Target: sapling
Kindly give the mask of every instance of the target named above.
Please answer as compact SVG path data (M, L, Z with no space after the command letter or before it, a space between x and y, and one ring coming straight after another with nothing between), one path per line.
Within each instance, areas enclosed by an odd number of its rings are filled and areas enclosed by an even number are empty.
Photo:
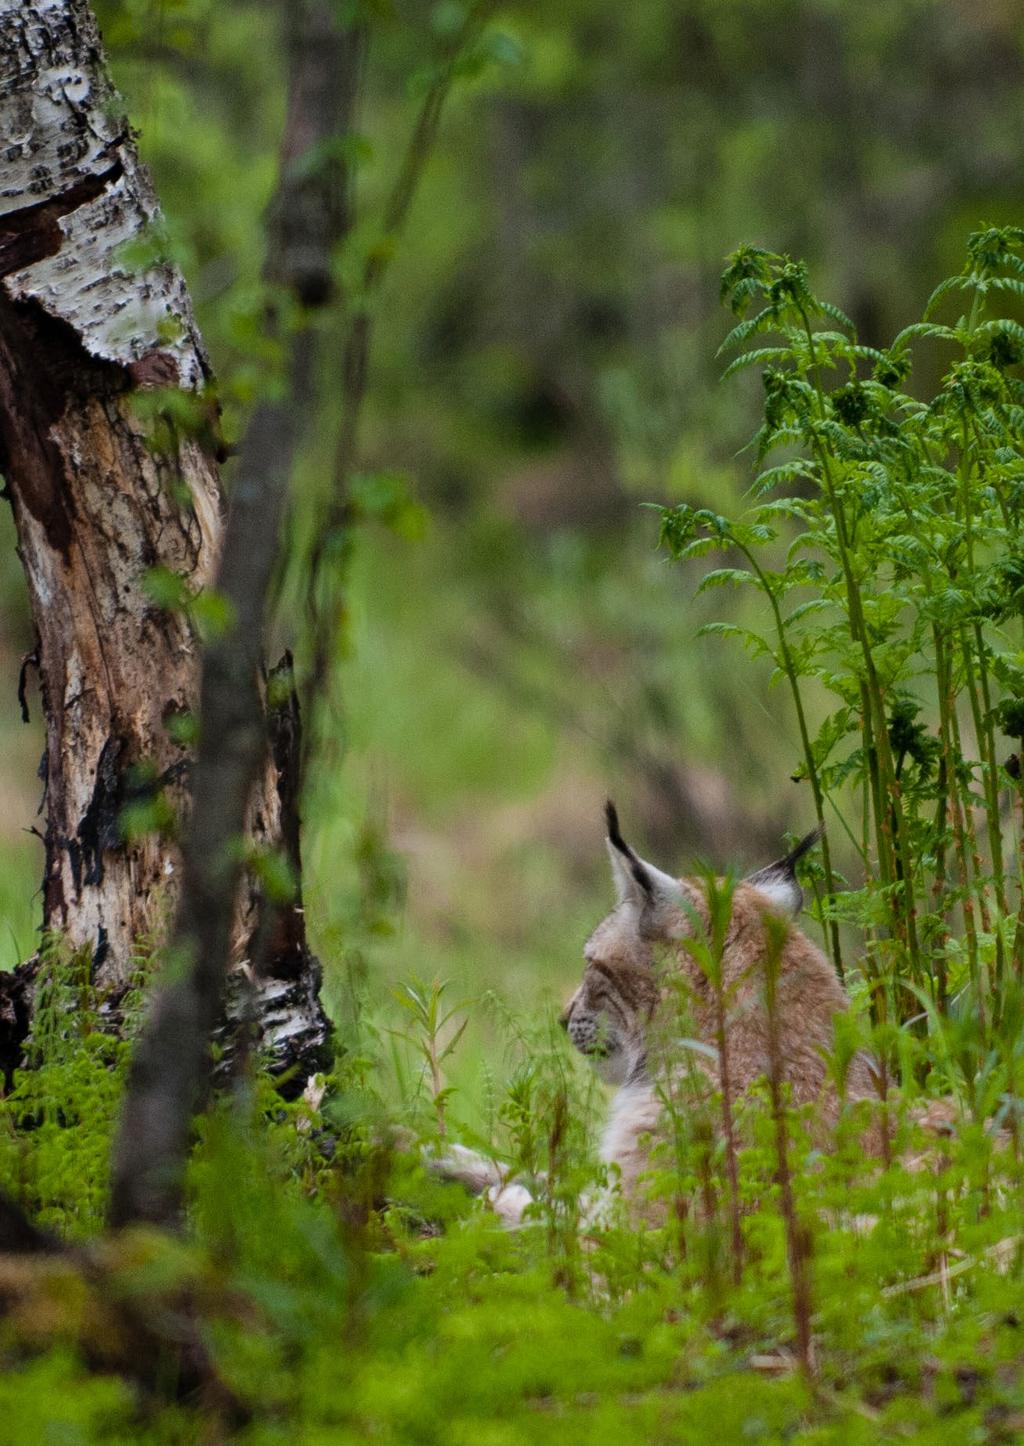
M394 991L394 997L411 1018L411 1027L408 1032L388 1031L411 1044L422 1059L433 1109L436 1132L440 1141L446 1136L446 1109L452 1090L445 1084L443 1065L458 1046L469 1022L468 1015L454 1028L453 1023L466 1006L459 1004L447 1008L444 998L449 982L436 980L429 986L419 981L407 981Z

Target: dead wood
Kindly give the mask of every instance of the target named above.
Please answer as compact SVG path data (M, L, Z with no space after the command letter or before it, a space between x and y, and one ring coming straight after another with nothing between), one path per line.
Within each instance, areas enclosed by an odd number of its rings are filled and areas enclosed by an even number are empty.
M85 0L0 0L0 132L5 138L0 166L0 465L13 511L37 637L35 659L45 720L43 929L60 935L71 952L87 956L112 1029L119 1025L118 1002L134 972L161 941L179 898L183 870L174 830L124 831L125 808L164 802L179 820L189 812L192 755L176 723L198 711L200 649L191 609L156 605L147 581L155 573L176 578L183 601L212 585L225 521L218 471L221 452L210 370L181 273L161 253L159 207L109 77L93 15ZM265 976L255 1004L257 1033L279 1073L307 1074L323 1062L329 1029L318 999L319 970L305 943L302 914L296 907L281 929L282 953L264 950ZM262 739L249 816L254 844L271 850L281 843L294 786L279 776L280 758ZM20 1063L31 1019L33 963L0 982L0 1063L7 1074ZM237 895L234 962L251 958L254 940L267 938L260 882L247 874ZM191 398L195 424L184 431L158 403L169 388ZM126 247L150 260L126 263Z
M183 885L169 952L167 976L135 1049L115 1152L111 1218L116 1226L141 1219L171 1225L178 1215L192 1119L203 1100L210 1074L210 1046L231 951L233 904L242 869L239 845L265 745L259 674L266 598L275 562L289 476L315 393L317 346L312 314L331 298L332 253L346 218L335 191L343 178L334 166L307 163L332 152L328 142L347 130L362 42L361 27L342 29L328 0L289 7L290 100L278 191L271 209L265 276L273 287L287 290L305 311L303 322L286 335L271 299L265 323L287 345L288 389L257 404L242 444L217 587L227 603L234 625L205 651L200 708L201 735L195 774L194 805L183 850Z

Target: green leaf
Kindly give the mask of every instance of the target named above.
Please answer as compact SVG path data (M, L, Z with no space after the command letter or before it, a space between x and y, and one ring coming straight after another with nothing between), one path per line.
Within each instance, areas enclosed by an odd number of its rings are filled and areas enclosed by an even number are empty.
M770 360L791 356L790 348L782 346L760 348L743 354L733 360L722 374L722 381L727 379L742 369L761 364Z
M149 569L142 575L142 587L146 594L156 606L166 611L185 611L191 600L191 592L185 579L165 566L158 566Z
M758 474L751 490L760 495L779 486L790 484L797 481L810 481L816 484L818 480L818 470L816 464L806 459L797 459L765 469Z
M850 335L855 335L856 329L854 322L835 304L825 301L818 301L819 311L841 327Z
M750 629L735 624L723 622L711 622L703 625L698 631L698 636L712 635L734 637L740 638L753 657L768 654L774 658L774 652L765 638Z
M749 583L758 583L755 575L748 571L734 568L720 568L711 571L704 575L697 589L698 593L702 593L713 588L726 585L741 585Z
M930 295L924 309L924 317L928 318L939 301L953 291L962 291L972 289L975 283L972 278L962 275L948 278L939 284Z
M298 880L291 862L282 850L274 849L254 849L248 854L247 861L250 871L259 881L269 901L279 905L289 904L297 897Z
M763 331L771 329L775 324L773 315L769 309L765 309L756 316L739 322L728 334L719 347L716 353L716 358L720 358L726 351L730 350L735 346L743 344L749 337Z
M130 843L152 834L171 834L176 821L173 807L162 790L152 796L126 804L118 816L118 828L122 838Z
M928 322L919 322L911 325L903 329L894 340L889 350L894 351L904 346L908 341L919 338L937 339L958 342L962 340L960 334L955 328Z
M519 40L505 32L491 31L486 34L480 43L481 48L488 59L504 67L517 67L523 65L526 59L526 49Z
M350 493L353 510L359 518L379 523L407 541L419 541L425 536L428 520L428 512L413 496L410 478L404 473L382 471L369 474L358 474L351 479Z
M744 637L744 629L737 624L721 621L704 623L697 631L698 636Z
M815 598L807 601L799 605L786 616L785 621L787 628L795 624L808 615L836 608L837 604L833 599L821 598Z
M987 283L988 289L1007 292L1024 298L1024 280L1013 277L994 277Z
M186 710L177 710L165 716L164 725L168 736L180 747L186 748L191 747L198 741L199 729L198 720L195 714Z
M469 1023L468 1017L462 1021L453 1037L440 1053L439 1059L442 1063L452 1054L461 1040L466 1029Z
M191 601L190 610L206 642L220 640L234 629L237 619L237 613L233 602L223 594L213 589L207 589L196 595Z

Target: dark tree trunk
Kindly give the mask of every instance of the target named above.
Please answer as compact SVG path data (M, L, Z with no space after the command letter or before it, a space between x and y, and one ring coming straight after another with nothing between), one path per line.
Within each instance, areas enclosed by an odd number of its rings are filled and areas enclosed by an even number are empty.
M160 211L111 86L94 20L84 0L0 0L0 456L30 593L46 729L43 928L58 933L72 950L89 952L95 981L116 1002L139 959L161 941L178 902L180 861L178 845L160 832L123 835L125 806L164 797L179 818L187 811L191 757L174 723L198 710L199 649L189 609L157 607L146 588L153 568L177 575L184 596L209 586L218 562L223 525L215 406L204 394L211 375L182 276L163 261L132 272L124 260L126 244L151 245ZM318 1002L318 970L306 947L301 909L291 906L274 927L262 926L259 886L245 878L233 932L235 962L252 961L258 940L266 943L259 1007L267 1014L266 1041L278 1067L307 1072L321 1061L328 1028ZM265 747L250 813L258 842L275 848L296 826L285 821L295 790L279 769L295 760ZM26 1016L24 975L0 990L0 1054L15 1057ZM152 406L138 407L138 393L172 388L189 394L197 423L185 436Z
M116 1227L142 1220L170 1226L179 1218L193 1116L203 1104L210 1071L210 1043L231 951L232 907L240 872L237 844L252 813L264 804L257 777L267 746L258 676L266 605L290 475L304 429L314 412L319 335L315 312L331 301L333 250L346 229L345 172L331 143L348 130L363 44L363 27L342 28L333 0L284 0L290 51L289 100L277 195L271 209L265 274L271 285L264 323L287 359L287 387L272 388L252 413L241 448L218 583L234 624L207 647L203 665L195 801L183 848L183 884L169 949L172 961L134 1050L114 1153L110 1219ZM283 777L295 781L287 762L298 756L297 708L278 712L275 755ZM295 858L298 847L297 820L287 782L277 800L285 821L283 845ZM295 910L272 934L277 953L303 948ZM281 326L276 299L282 290L290 294L297 311L291 327ZM250 947L258 967L264 939Z

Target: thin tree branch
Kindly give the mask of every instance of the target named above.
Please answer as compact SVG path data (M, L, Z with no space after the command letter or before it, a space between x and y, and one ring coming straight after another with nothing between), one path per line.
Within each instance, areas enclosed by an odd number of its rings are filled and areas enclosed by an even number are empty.
M331 575L325 559L334 553L334 541L351 523L350 481L358 457L360 421L366 394L373 329L372 304L386 274L435 143L444 107L468 47L479 37L501 0L476 0L451 44L426 92L393 187L385 205L380 239L367 256L361 279L361 289L350 320L341 363L342 415L334 463L333 490L316 531L307 572L306 608L311 637L311 663L306 691L307 743L313 744L319 734L314 715L325 706L340 607L338 597L345 580Z
M332 254L349 221L342 186L345 170L336 142L348 131L364 37L362 26L340 28L330 0L283 1L290 46L289 104L278 189L269 217L266 280L302 308L298 322L286 331L279 304L268 306L267 327L287 348L288 384L283 395L270 395L255 408L242 445L218 584L232 619L229 629L205 653L200 708L201 733L194 779L194 805L184 845L182 894L160 988L134 1053L114 1154L111 1221L116 1227L142 1219L170 1226L179 1216L193 1115L205 1099L210 1075L210 1036L217 1019L229 957L234 908L242 870L241 844L248 802L268 745L259 681L265 602L276 555L289 478L312 403L317 355L316 313L332 299Z

